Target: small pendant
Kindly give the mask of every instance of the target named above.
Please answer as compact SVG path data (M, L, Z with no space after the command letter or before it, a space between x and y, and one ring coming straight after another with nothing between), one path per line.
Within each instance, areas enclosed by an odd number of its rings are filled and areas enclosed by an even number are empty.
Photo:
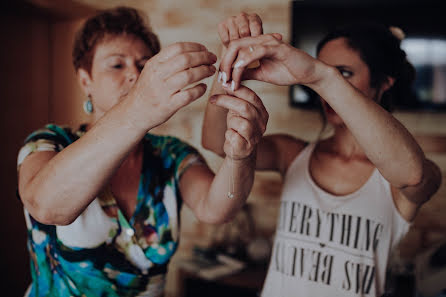
M234 199L234 194L230 192L227 193L228 198L232 199L233 197Z

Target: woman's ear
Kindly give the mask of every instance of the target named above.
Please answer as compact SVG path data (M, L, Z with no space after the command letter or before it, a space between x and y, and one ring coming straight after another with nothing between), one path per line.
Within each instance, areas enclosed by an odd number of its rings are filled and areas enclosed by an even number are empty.
M86 96L91 95L91 85L92 81L90 75L85 69L79 68L77 72L77 77L81 88Z
M383 83L381 89L382 93L386 92L388 90L393 86L395 82L395 78L390 76L387 76L387 78Z
M375 101L379 103L380 103L382 98L383 94L393 86L395 82L395 78L388 76L387 77L387 78L381 85L377 90Z

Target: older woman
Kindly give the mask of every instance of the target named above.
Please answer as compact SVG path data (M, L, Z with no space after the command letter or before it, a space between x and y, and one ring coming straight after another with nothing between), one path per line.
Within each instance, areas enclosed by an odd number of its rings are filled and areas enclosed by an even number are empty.
M261 101L255 93L240 84L243 79L253 79L280 85L304 84L320 95L326 119L334 128L334 135L311 144L286 134L269 135L262 138L258 146L256 166L258 170L271 170L280 173L284 180L279 217L270 265L261 296L381 296L384 292L386 268L390 253L407 230L418 210L437 190L441 182L441 174L438 166L428 159L410 133L389 111L389 100L394 96L403 96L410 89L415 71L400 46L399 36L381 24L366 24L349 26L328 34L318 45L317 59L281 41L281 36L276 34L261 35L261 22L257 15L241 14L221 22L219 32L223 43L227 48L220 65L222 88L217 83L208 106L203 128L203 145L222 156L226 156L223 146L225 132L245 125L254 120L263 121ZM247 67L259 59L261 64L255 68Z
M154 135L147 132L168 120L176 111L205 94L206 84L200 83L191 87L186 87L214 74L216 57L201 44L184 42L171 45L162 50L157 37L143 21L141 15L134 9L121 7L101 12L87 20L79 32L74 44L73 61L80 85L87 98L84 108L91 116L91 122L76 130L51 124L32 133L27 139L18 157L19 193L25 209L25 216L28 229L28 246L31 258L32 284L26 294L31 296L162 296L167 265L177 247L179 238L179 213L183 202L204 222L221 223L230 219L243 204L251 188L253 179L255 140L260 138L259 132L234 131L225 146L227 156L215 176L196 149L174 137ZM255 126L267 124L251 121L252 131L259 131Z

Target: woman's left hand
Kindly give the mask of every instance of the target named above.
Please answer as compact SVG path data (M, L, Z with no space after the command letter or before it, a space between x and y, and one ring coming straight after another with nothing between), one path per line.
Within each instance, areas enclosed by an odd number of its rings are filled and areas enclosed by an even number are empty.
M225 74L222 76L225 83L232 84L233 89L237 89L240 85L241 81L253 79L279 85L283 85L302 84L309 85L317 83L320 78L321 72L317 66L322 63L305 52L294 47L282 41L280 34L274 33L272 34L266 34L255 37L247 37L230 42L220 64L220 71ZM260 62L260 66L251 70L249 65L258 59Z
M267 123L269 116L260 98L250 89L244 86L240 86L236 91L231 91L230 87L224 87L227 94L215 95L210 98L211 103L229 110L227 116L227 129L225 135L224 151L227 156L234 160L241 160L251 156L263 135L266 130Z
M253 14L249 14L242 12L239 15L230 17L219 23L218 27L218 31L222 44L226 49L231 41L246 37L254 37L262 35L263 33L262 21L258 15L254 13Z

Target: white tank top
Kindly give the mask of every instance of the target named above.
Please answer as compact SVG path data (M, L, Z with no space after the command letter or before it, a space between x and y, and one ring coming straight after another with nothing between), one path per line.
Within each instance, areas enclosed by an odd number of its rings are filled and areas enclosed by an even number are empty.
M262 297L270 297L295 296L299 297L354 296L381 296L384 291L386 268L390 253L408 229L409 223L402 218L394 204L389 184L376 169L364 185L353 193L343 196L335 196L328 193L315 184L310 174L309 168L310 160L315 144L310 144L297 156L288 169L285 177L277 228L269 268L262 292Z

